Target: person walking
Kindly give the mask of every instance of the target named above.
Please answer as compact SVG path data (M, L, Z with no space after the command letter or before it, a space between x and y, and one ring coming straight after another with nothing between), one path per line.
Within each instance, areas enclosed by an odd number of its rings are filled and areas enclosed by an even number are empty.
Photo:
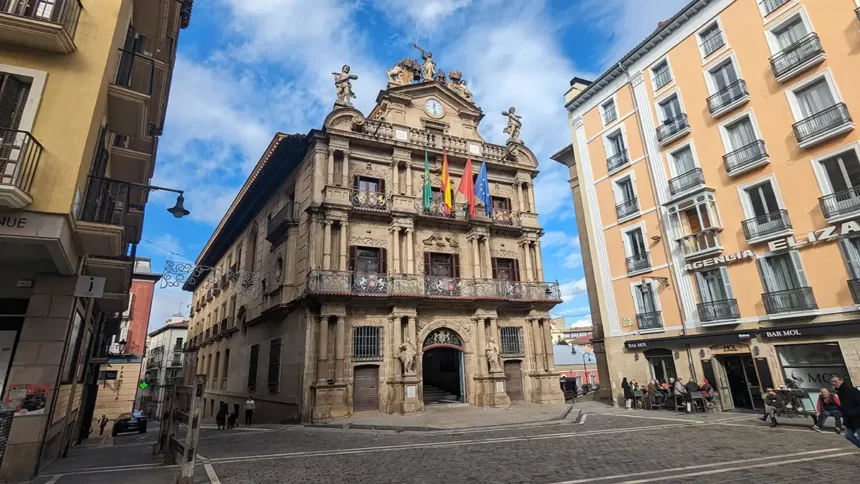
M244 404L245 412L245 425L249 427L252 423L253 414L256 408L256 404L252 397L250 395Z
M831 416L835 418L836 433L842 433L842 415L840 401L838 395L832 394L825 388L821 388L816 407L817 419L816 424L811 428L819 433L823 427L827 417Z
M623 392L625 402L625 406L627 410L631 410L632 403L634 396L632 388L626 377L623 377L621 385Z
M228 409L227 403L221 402L219 405L219 410L216 416L216 423L219 430L226 429L226 421Z
M107 417L103 414L99 421L100 435L99 433L100 436L104 434L105 427L106 427L109 421Z
M776 427L778 424L776 417L777 413L785 408L785 401L783 395L776 393L771 387L767 391L767 395L765 399L766 408L765 409L765 414L759 419L766 422L769 416L771 420L771 427Z
M830 380L835 389L841 405L841 412L844 418L844 434L846 439L860 449L860 390L852 386L841 377L834 375Z

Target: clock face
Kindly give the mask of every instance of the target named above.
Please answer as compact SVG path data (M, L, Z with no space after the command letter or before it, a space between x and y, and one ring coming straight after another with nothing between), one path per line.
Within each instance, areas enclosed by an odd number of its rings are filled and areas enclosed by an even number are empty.
M441 117L443 114L443 105L438 100L434 99L428 99L425 104L425 110L429 115L437 117Z

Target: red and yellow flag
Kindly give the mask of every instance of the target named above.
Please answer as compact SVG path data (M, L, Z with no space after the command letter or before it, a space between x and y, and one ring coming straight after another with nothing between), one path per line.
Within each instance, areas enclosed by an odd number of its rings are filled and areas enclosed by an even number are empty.
M447 154L445 151L443 154L443 159L441 183L441 188L443 195L443 202L446 214L450 214L453 208L452 197L452 188L448 165Z
M464 169L463 176L460 181L457 192L464 194L467 199L469 208L469 213L470 217L474 217L476 212L476 207L472 169L472 163L469 156Z

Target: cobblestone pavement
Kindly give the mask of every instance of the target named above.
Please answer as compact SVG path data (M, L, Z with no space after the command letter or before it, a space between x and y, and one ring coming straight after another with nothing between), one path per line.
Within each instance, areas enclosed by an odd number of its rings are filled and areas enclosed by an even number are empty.
M585 415L584 421L521 425L503 428L434 432L406 432L309 428L294 426L265 426L225 431L204 429L198 451L223 484L270 483L537 483L545 484L677 482L724 483L794 482L812 479L835 483L860 482L860 452L835 432L816 433L808 429L805 421L795 421L771 430L752 415L713 414L701 419L656 412L624 411ZM117 482L93 478L80 474L61 478L59 484L78 482ZM168 482L151 473L149 482ZM197 472L205 483L206 473L201 465Z

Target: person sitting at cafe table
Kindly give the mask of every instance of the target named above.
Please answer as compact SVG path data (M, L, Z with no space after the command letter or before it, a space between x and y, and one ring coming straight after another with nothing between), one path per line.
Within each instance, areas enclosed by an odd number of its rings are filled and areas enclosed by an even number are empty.
M690 413L691 409L691 405L689 399L689 394L680 376L678 379L674 381L673 388L673 394L677 397L683 398L685 402L686 412Z
M785 409L785 398L779 393L775 392L773 388L768 388L765 400L766 407L765 410L765 414L759 419L766 422L769 416L771 420L771 427L776 427L778 423L776 416L778 413Z
M707 406L711 406L713 401L713 394L712 396L713 389L708 380L708 379L703 377L702 381L699 386L703 396L705 398Z
M660 386L656 380L653 379L648 382L647 388L647 393L649 398L652 403L658 403L662 402L663 398L663 394Z
M827 417L831 416L835 418L836 433L842 434L842 414L840 401L838 395L830 393L826 388L821 388L816 408L817 420L816 424L811 428L819 433L823 427Z

